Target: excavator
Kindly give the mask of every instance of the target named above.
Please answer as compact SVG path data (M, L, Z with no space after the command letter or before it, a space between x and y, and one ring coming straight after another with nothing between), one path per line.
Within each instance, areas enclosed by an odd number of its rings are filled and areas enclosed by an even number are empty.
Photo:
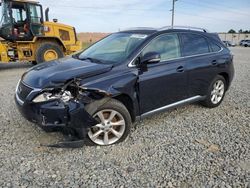
M35 1L31 0L0 0L0 62L4 63L13 62L31 62L35 64L49 61L64 57L78 51L82 48L80 41L78 41L75 28L71 26L59 23L57 19L53 19L53 21L49 21L49 8L46 9L44 15L42 5Z

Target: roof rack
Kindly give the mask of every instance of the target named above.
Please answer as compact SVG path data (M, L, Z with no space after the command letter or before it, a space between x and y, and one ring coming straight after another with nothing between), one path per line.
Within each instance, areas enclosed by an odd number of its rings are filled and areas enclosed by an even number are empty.
M200 31L208 33L209 31L207 29L203 28L196 27L186 26L167 26L163 27L157 30L160 31L172 29L182 29L191 30Z
M138 30L158 30L156 28L148 27L134 27L132 28L128 28L120 30L121 31L125 31Z

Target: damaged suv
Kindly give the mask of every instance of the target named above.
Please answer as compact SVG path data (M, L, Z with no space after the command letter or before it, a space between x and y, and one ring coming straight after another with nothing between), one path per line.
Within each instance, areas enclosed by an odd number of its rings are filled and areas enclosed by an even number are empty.
M161 29L141 28L132 29L112 34L94 44L85 50L68 57L35 66L23 74L17 86L15 97L17 106L24 117L30 121L40 125L45 131L60 131L71 136L70 142L82 140L98 145L108 145L117 143L124 140L128 134L132 123L145 117L181 105L199 101L205 106L211 108L216 107L221 103L234 75L233 57L228 48L222 43L217 34L210 33L203 29L195 28L172 28L166 27Z

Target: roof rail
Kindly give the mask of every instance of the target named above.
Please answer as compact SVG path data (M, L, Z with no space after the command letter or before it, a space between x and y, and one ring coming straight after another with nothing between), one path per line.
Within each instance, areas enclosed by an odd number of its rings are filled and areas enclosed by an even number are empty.
M208 33L209 31L207 29L203 28L196 27L186 26L172 26L174 27L170 26L167 26L163 27L157 30L160 31L172 29L182 29L191 30L200 31Z
M134 27L132 28L128 28L120 30L120 31L124 31L137 30L158 30L156 28L148 27Z

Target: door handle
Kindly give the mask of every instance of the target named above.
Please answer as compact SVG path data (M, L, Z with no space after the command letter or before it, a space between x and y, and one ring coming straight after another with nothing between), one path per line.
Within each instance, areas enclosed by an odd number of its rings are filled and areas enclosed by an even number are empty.
M180 73L184 72L184 67L182 66L180 66L175 70Z
M218 64L217 61L218 60L214 60L210 63L214 66L216 66Z

